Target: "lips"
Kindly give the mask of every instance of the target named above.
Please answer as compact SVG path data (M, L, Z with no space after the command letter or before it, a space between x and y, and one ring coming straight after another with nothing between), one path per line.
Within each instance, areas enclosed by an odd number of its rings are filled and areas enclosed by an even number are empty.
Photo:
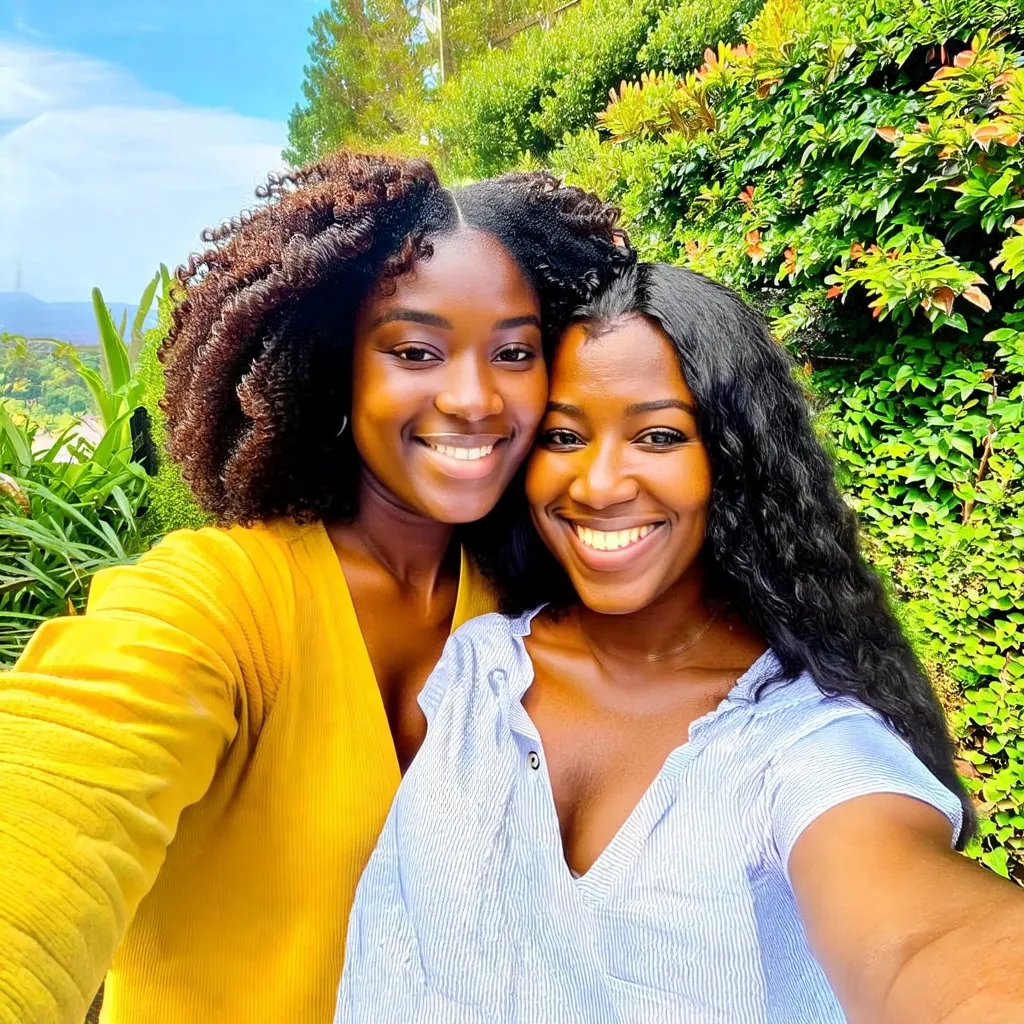
M510 439L508 435L492 434L461 434L437 433L415 435L415 440L427 451L438 468L447 475L462 479L477 479L486 476L495 469L501 460L495 450Z
M566 517L562 520L571 538L571 544L580 561L596 571L618 571L646 553L657 544L666 527L665 521L577 520Z

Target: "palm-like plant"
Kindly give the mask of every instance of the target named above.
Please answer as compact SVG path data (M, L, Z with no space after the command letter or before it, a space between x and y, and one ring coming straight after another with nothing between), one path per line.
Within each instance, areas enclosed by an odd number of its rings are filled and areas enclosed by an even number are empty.
M90 389L105 430L95 445L69 427L46 448L34 450L37 428L29 422L16 422L0 401L0 666L11 664L39 623L56 615L77 613L83 606L91 577L99 569L130 560L150 543L143 519L150 480L134 458L129 418L140 403L141 388L134 374L135 358L141 346L145 321L158 286L170 287L167 269L163 267L146 288L129 335L125 318L116 327L98 288L92 294L103 356L102 373L84 364L72 346L54 340L55 353L74 367Z

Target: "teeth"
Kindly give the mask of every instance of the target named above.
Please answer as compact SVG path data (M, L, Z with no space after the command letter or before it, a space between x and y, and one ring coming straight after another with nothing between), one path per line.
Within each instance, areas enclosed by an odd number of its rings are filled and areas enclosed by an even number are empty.
M452 458L465 461L474 461L485 457L493 451L494 445L489 445L471 448L442 445L428 444L432 449Z
M599 531L574 524L574 528L579 538L584 545L598 550L617 550L628 546L642 539L651 533L656 524L648 524L641 527L615 531Z

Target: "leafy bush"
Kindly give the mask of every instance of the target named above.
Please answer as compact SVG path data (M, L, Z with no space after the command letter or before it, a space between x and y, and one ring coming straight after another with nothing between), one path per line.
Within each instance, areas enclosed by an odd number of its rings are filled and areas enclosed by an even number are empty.
M976 853L987 865L1024 883L1024 712L1024 295L1024 49L1017 31L1024 20L1022 0L942 0L923 6L903 0L769 0L744 33L743 46L709 48L699 69L677 67L621 88L593 127L569 138L553 159L574 180L622 203L635 241L647 257L676 261L737 287L770 316L778 336L801 360L849 500L860 513L872 561L889 579L901 615L947 706L960 746L960 766L986 815ZM644 62L663 69L668 28L651 35Z
M36 626L47 617L77 613L84 605L91 576L103 567L128 561L147 547L151 538L144 517L148 480L142 467L132 460L131 445L122 446L122 420L115 421L96 445L72 437L72 427L44 451L32 451L36 428L27 422L17 423L0 401L0 587L0 666L11 665Z
M166 455L167 433L160 404L164 391L163 368L157 354L161 343L169 330L174 299L172 278L165 277L161 296L158 303L158 325L146 333L139 357L138 372L142 404L146 408L156 464L156 471L151 483L149 514L154 532L162 535L174 529L206 525L210 520L196 504L177 466Z

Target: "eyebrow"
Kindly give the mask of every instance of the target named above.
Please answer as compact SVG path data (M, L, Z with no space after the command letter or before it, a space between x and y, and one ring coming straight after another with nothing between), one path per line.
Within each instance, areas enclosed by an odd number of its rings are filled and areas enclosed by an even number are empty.
M547 402L547 411L554 413L561 413L568 416L583 417L583 411L578 407L570 404L553 401Z
M626 415L629 416L672 408L676 408L696 417L696 410L690 405L680 400L672 399L665 399L631 404L626 408ZM547 405L547 411L578 417L583 417L583 410L575 405L550 400Z
M675 399L664 399L632 404L627 407L626 415L635 415L647 412L652 412L672 408L678 409L696 417L696 411L694 407L683 401Z
M444 329L452 329L452 324L447 319L432 313L424 312L402 307L391 310L383 314L372 323L371 329L375 328L387 323L397 321L407 321Z
M384 324L397 321L412 322L442 329L450 330L454 327L449 320L436 314L401 307L389 311L383 314L372 323L371 330ZM497 330L505 330L522 326L532 325L540 329L541 325L538 316L531 314L501 319L493 327Z

